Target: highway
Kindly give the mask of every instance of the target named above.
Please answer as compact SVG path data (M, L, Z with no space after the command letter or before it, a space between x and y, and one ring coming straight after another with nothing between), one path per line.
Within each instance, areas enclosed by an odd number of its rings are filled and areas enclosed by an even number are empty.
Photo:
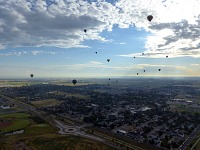
M179 148L178 150L185 150L189 145L192 141L197 135L200 131L200 124L190 135L183 143Z

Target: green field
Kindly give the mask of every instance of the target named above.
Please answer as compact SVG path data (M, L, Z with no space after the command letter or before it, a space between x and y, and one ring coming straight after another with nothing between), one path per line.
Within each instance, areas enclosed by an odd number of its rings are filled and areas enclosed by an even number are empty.
M43 82L39 82L32 80L19 80L15 81L5 80L0 80L0 87L17 87L26 86L38 84L41 84Z
M46 107L58 105L62 102L59 101L54 99L46 99L46 100L32 101L31 104L39 108L42 107Z
M69 93L71 94L67 93L58 91L51 91L53 92L49 92L49 93L57 95L59 95L67 97L75 97L81 99L87 99L91 96L87 95L77 94L73 94Z
M72 136L59 136L61 137L51 138L39 138L28 141L28 145L32 145L31 146L32 149L49 150L57 150L61 149L70 150L105 150L113 150L113 149L100 143L78 137Z
M30 120L27 118L31 115L29 115L25 113L13 113L11 114L6 114L0 115L1 125L0 123L0 128L1 132L9 132L14 131L25 128L26 127L30 124ZM5 125L2 124L7 124Z

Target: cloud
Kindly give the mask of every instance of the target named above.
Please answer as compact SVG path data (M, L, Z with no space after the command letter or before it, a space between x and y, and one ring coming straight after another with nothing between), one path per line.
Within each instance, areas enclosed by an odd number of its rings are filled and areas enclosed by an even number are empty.
M14 56L22 56L20 55L24 54L24 52L11 52L7 53L0 53L0 57Z
M191 66L200 66L200 64L191 64Z
M200 0L192 0L188 1L178 0L174 1L170 0L165 1L157 0L134 0L136 1L128 0L109 1L101 0L90 1L64 0L58 0L54 1L50 0L37 0L33 1L25 0L14 0L4 1L0 0L0 49L10 47L33 46L49 46L69 48L74 47L85 48L89 48L89 46L82 43L86 40L94 40L102 42L113 42L112 40L102 37L101 33L105 30L112 31L114 25L116 25L120 28L125 28L134 27L139 30L144 30L149 32L149 34L146 38L144 54L145 53L150 57L156 58L161 56L170 55L170 57L180 57L185 56L200 57L200 17L199 6ZM147 21L146 17L151 13L154 17L151 23ZM84 29L88 29L86 33L83 32Z
M37 56L35 55L44 54L54 55L58 52L48 51L38 50L34 50L32 51L18 51L6 52L2 53L4 52L0 53L1 58L2 57L13 56L20 56L28 54L31 54Z
M57 53L50 51L45 51L39 50L35 50L30 52L31 54L36 56L37 55L42 54L46 54L55 55Z

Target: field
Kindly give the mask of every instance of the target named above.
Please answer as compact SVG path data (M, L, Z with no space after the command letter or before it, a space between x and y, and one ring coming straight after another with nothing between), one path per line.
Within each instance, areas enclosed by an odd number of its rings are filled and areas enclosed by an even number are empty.
M35 84L42 84L42 82L40 82L32 80L15 80L17 81L13 80L0 80L0 87L14 87L29 86Z
M38 108L43 107L47 107L52 106L59 105L61 102L54 99L46 99L46 100L32 101L31 104Z
M25 113L11 113L13 114L8 114L0 115L0 119L3 120L14 122L14 123L10 124L7 124L7 131L11 131L16 129L18 128L23 129L26 131L24 133L15 135L7 136L0 134L0 150L26 149L39 150L37 149L44 150L54 150L58 149L58 150L62 149L69 150L113 150L113 149L101 143L93 141L83 138L75 136L67 135L62 135L58 134L58 130L52 126L47 123L43 120L36 116L32 116L31 114ZM2 127L0 129L5 129L6 128ZM17 119L18 123L15 123ZM28 122L29 123L25 123L23 122Z
M58 92L60 91L56 92L58 91L51 91L53 92L49 92L49 93L57 95L60 95L64 97L75 97L81 99L87 99L91 96L88 95L76 94L71 94L63 92Z
M6 114L0 115L0 120L1 120L0 124L0 128L1 132L9 132L22 129L26 127L30 124L30 120L28 118L30 115L23 113L15 113L11 114Z

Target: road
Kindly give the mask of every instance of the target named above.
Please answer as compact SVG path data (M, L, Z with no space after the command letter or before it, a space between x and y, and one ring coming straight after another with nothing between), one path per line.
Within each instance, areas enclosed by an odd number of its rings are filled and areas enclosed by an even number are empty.
M90 139L94 141L100 142L113 148L117 150L119 150L124 149L121 147L116 145L109 142L107 141L112 139L110 138L112 137L108 138L102 138L105 136L97 136L89 134L87 134L83 131L79 130L83 127L81 126L68 126L63 123L60 121L52 119L47 118L39 113L36 108L27 104L14 99L4 95L0 94L0 98L1 97L13 103L24 110L24 111L28 111L28 112L37 116L43 119L48 122L52 125L60 129L59 133L62 134L68 134L76 136L80 136L81 137ZM143 150L143 149L136 146L133 147L135 148L132 148L133 146L127 143L129 148L136 150ZM76 129L75 132L66 132L67 127L68 128L74 128ZM124 144L125 142L118 140L118 143L122 143Z
M200 124L190 135L179 148L178 150L185 150L196 136L200 131Z

